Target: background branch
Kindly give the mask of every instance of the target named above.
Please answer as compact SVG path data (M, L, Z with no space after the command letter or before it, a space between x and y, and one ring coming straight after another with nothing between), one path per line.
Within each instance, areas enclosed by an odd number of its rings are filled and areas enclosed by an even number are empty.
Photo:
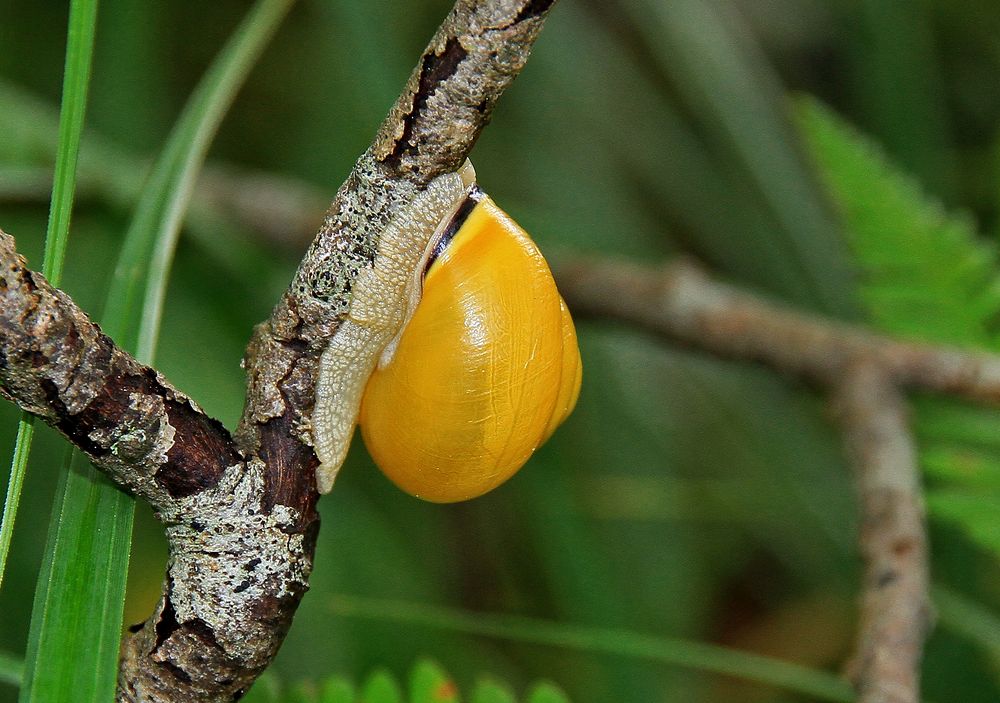
M782 372L801 376L834 392L848 454L855 468L861 514L860 548L865 564L858 647L850 668L861 703L915 703L920 700L919 673L924 640L930 627L928 559L923 500L914 445L899 384L993 401L1000 400L1000 357L935 346L905 343L853 326L797 312L713 280L694 264L683 260L658 270L620 262L579 261L556 268L560 289L574 312L630 322L690 345L725 357L762 362Z
M658 269L622 262L576 261L554 267L560 288L575 313L623 320L724 357L762 362L777 369L827 387L837 384L847 369L862 359L869 359L881 366L894 382L916 388L992 402L1000 402L1000 356L941 346L906 342L872 332L865 328L794 311L787 307L711 279L700 267L685 259Z
M920 703L919 674L923 644L930 627L928 553L923 500L917 465L917 451L907 424L905 402L887 373L874 364L861 362L847 371L835 393L848 455L855 467L861 513L860 548L865 563L858 644L849 672L859 696L858 703Z

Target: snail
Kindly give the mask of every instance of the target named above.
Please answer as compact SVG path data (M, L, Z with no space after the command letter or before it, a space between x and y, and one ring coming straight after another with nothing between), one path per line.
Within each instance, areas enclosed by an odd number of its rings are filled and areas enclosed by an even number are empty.
M531 238L478 187L468 161L460 172L439 176L390 222L381 236L374 264L360 273L353 286L349 312L322 354L312 424L314 448L318 458L317 488L328 493L344 458L356 424L375 463L400 489L431 502L454 502L482 495L510 478L569 415L579 395L582 369L574 325L545 260Z

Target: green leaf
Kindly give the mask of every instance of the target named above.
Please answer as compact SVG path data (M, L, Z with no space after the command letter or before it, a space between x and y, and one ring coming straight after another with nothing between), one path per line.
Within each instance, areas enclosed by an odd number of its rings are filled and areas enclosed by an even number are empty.
M927 476L959 483L967 487L980 489L986 491L1000 491L1000 456L961 446L942 445L932 445L921 452L921 464Z
M319 703L354 703L355 699L355 688L349 679L343 676L333 676L326 679L321 688L319 698Z
M932 590L933 601L937 612L938 622L941 627L952 630L980 646L993 662L995 668L1000 669L1000 616L978 603L957 592L937 584Z
M893 167L878 148L814 99L798 100L798 120L813 158L843 216L846 234L862 269L861 296L876 326L895 335L935 342L1000 351L997 323L1000 318L1000 270L996 248L978 236L969 217L948 214L939 203L927 197L916 182ZM923 469L936 479L926 495L931 516L953 522L975 541L1000 556L1000 504L983 491L995 489L1000 479L1000 412L993 408L973 408L943 399L921 399L915 419Z
M439 665L432 661L424 659L416 663L410 677L410 703L456 703L459 699L455 683Z
M403 694L398 682L392 674L386 670L377 670L369 676L362 688L361 703L403 703Z
M1000 494L984 495L981 491L956 489L936 489L927 493L927 505L931 513L939 517L947 519L961 526L968 535L982 546L991 550L996 554L1000 554L1000 498Z
M397 679L386 669L377 669L369 675L362 688L360 698L356 697L356 689L350 680L337 674L326 679L318 690L313 679L302 681L283 693L279 679L272 673L266 672L243 700L250 703L370 703L457 703L461 697L455 682L440 665L429 659L422 659L415 664L409 678L409 696L405 698ZM472 695L472 703L516 703L517 699L509 685L490 677L478 679ZM542 681L533 686L527 701L545 703L569 703L569 698L554 684Z
M765 656L742 652L714 645L675 638L663 638L623 629L587 627L521 617L472 613L434 606L340 594L330 601L330 610L339 616L401 623L474 635L654 661L665 664L726 675L776 686L827 701L851 701L855 698L847 682L836 676Z
M59 125L55 169L49 217L45 241L42 273L55 287L60 284L75 193L77 165L86 109L97 14L97 0L75 0L71 4ZM33 436L33 418L23 412L18 428L2 518L0 522L0 587L2 585L18 507Z
M91 469L64 474L51 524L43 569L38 583L32 617L22 701L83 700L108 700L113 697L134 505L132 500ZM130 350L139 347L140 360L150 361L159 324L159 311L147 311L130 304L138 297L145 276L151 276L149 306L158 306L187 198L209 142L241 82L291 5L292 0L260 0L224 47L194 93L162 153L145 188L121 252L102 321L104 329ZM154 263L146 264L155 247ZM141 333L131 337L128 331L141 329Z
M527 703L569 703L569 699L563 691L552 683L542 682L533 687L527 698Z
M241 699L242 703L279 703L282 701L280 681L276 675L269 671L265 671L253 684L245 696Z
M797 102L800 126L820 172L840 209L849 241L863 269L861 288L863 300L874 322L884 331L929 341L984 347L995 346L995 315L1000 311L1000 279L997 275L996 250L978 237L969 218L947 214L940 204L925 196L916 181L893 168L879 149L815 100L803 99Z
M472 703L516 703L516 698L510 688L504 684L493 679L485 678L478 680L472 694Z
M132 521L131 501L92 468L79 453L73 451L68 471L63 471L52 516L43 564L39 576L33 605L21 701L110 700L114 697L122 614Z
M918 432L921 439L936 444L956 444L995 455L1000 455L1000 435L996 431L1000 416L996 408L972 406L957 399L943 398L917 398L916 406L918 411L916 419Z
M22 412L18 425L11 465L10 473L2 516L0 516L0 587L2 587L9 552L13 536L13 531L23 486L32 441L34 417Z
M19 687L23 675L24 663L21 658L7 652L0 651L0 683L4 683Z

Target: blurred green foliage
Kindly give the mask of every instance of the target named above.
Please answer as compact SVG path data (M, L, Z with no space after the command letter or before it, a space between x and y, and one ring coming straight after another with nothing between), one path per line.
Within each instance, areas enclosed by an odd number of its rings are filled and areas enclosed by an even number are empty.
M565 694L556 686L548 682L542 682L532 685L522 698L515 695L508 686L489 678L479 678L464 697L452 679L436 662L424 659L417 662L409 672L408 686L405 691L393 673L385 669L377 669L369 674L358 687L344 676L332 676L318 681L306 680L292 688L286 688L272 675L266 674L243 700L247 703L458 703L464 699L474 703L516 703L520 700L526 703L570 703Z
M1000 347L1000 271L995 243L981 240L968 217L951 216L921 192L919 185L887 164L881 151L813 100L801 100L797 110L804 137L842 213L846 232L860 268L859 294L875 326L902 337L995 351ZM927 481L927 500L931 516L950 520L982 546L1000 557L1000 414L997 408L971 407L950 400L923 398L913 419Z
M835 671L851 647L858 576L851 483L824 399L812 390L755 366L718 361L605 321L579 321L586 381L576 413L516 478L489 496L453 507L424 504L398 492L378 473L357 442L333 494L321 501L323 521L311 589L270 675L283 682L317 681L339 672L358 682L378 666L401 677L423 653L443 663L464 692L487 671L521 691L539 677L557 681L574 701L792 702L810 698L732 679L632 659L331 614L340 593L514 614L722 644ZM687 252L727 279L816 312L859 320L873 314L856 272L866 268L804 151L788 110L789 90L817 95L873 139L927 191L992 233L997 229L1000 90L1000 7L992 0L769 0L564 0L555 8L527 69L501 102L473 155L481 184L555 257L584 252L658 261ZM209 157L213 162L300 179L331 195L370 139L448 4L445 0L299 1L225 120ZM102 0L78 199L63 286L83 307L97 314L137 190L193 86L247 8L243 2L188 3ZM223 215L200 195L181 241L165 306L158 367L209 412L234 427L242 401L240 358L252 326L266 316L308 242L308 232L290 226L279 239ZM0 4L0 225L40 267L65 39L66 3L46 1ZM52 431L39 427L0 605L0 651L21 653L63 444ZM929 642L924 674L928 700L985 703L1000 698L996 653L982 649L983 629L948 622L950 609ZM951 516L931 523L935 578L988 613L1000 606L999 560ZM932 481L943 481L941 448L958 451L999 433L995 414L949 403L921 404L921 439L939 433L921 457ZM160 528L139 508L125 622L144 620L158 594L165 554ZM952 512L995 514L995 467L971 462L966 471L981 482ZM7 403L0 407L0 457L9 456L18 412ZM996 264L976 259L977 282ZM0 702L16 694L0 681Z

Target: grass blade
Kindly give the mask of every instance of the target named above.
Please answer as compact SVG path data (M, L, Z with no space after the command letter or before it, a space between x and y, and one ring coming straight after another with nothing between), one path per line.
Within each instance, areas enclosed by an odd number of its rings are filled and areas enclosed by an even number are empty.
M331 601L330 610L341 616L394 622L500 639L525 642L640 659L734 677L775 686L826 701L854 701L854 695L848 683L837 676L765 656L742 652L714 645L675 638L657 637L623 629L576 626L530 618L465 612L436 606L340 594Z
M73 0L70 11L58 143L51 203L45 242L42 273L54 285L60 284L75 191L78 156L84 122L92 61L98 0ZM19 422L3 514L0 520L0 588L2 585L33 435L33 419L24 412Z
M152 181L162 194L143 214L154 212L158 214L160 233L157 237L146 290L137 349L137 358L145 363L151 363L155 353L155 344L160 323L168 276L180 229L181 222L210 143L222 120L243 81L294 0L262 0L247 17L205 75L190 99L169 140L153 173ZM137 217L131 226L136 238L148 223Z
M134 506L133 501L90 468L64 474L51 524L45 559L33 609L25 681L20 701L83 700L108 700L114 695L118 651ZM207 71L180 118L156 164L138 204L111 283L101 326L129 350L141 347L139 360L151 360L160 314L134 305L148 276L148 290L164 285L181 218L197 171L203 161L207 146L240 85L294 0L259 0ZM159 252L152 264L146 264L154 248ZM130 337L130 331L142 329L142 336ZM155 321L143 323L143 317L151 314Z
M977 644L996 665L1000 667L1000 617L981 604L945 586L935 585L932 591L933 601L936 608L940 626L956 633Z
M13 535L13 530L18 509L32 441L34 416L22 412L18 424L9 478L0 525L0 587L2 587L9 552Z
M851 19L858 24L848 45L850 68L845 73L868 127L896 160L939 195L952 196L955 190L956 165L952 156L956 151L945 103L947 92L941 73L941 63L934 31L934 10L930 2L899 3L888 0L862 0L854 5Z
M118 648L132 525L132 501L89 465L81 454L72 451L68 471L63 471L52 515L44 559L36 590L20 701L111 700L115 690Z
M0 652L0 683L11 684L9 685L19 686L23 675L23 669L24 665L22 660L14 655L6 652Z
M851 296L850 269L834 218L809 167L798 150L796 136L784 107L784 88L739 13L726 9L725 4L690 0L658 2L642 1L634 18L656 55L664 75L672 77L684 101L712 133L714 143L725 149L734 165L738 165L777 223L773 244L781 247L782 266L795 272L803 285L798 302L837 316L856 317L858 312Z

